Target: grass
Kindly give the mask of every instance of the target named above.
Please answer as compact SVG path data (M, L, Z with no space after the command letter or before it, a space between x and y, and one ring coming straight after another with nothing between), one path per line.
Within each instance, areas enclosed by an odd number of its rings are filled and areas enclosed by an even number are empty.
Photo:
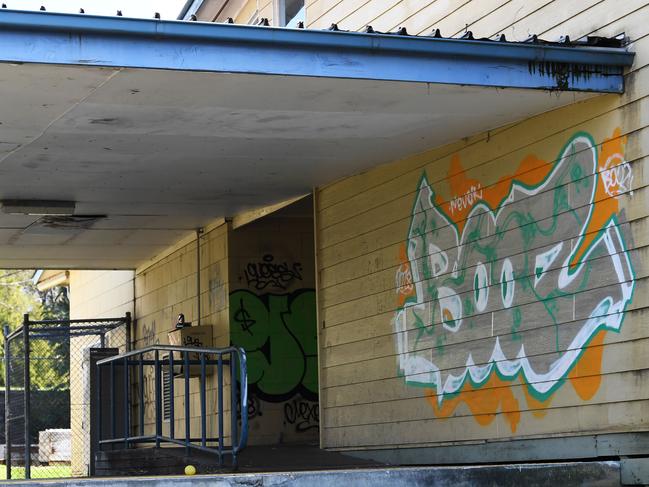
M31 478L34 479L61 478L67 478L71 477L71 467L68 465L58 465L54 466L31 466ZM24 479L25 477L24 467L12 467L12 479ZM6 479L6 470L5 465L0 465L0 480Z

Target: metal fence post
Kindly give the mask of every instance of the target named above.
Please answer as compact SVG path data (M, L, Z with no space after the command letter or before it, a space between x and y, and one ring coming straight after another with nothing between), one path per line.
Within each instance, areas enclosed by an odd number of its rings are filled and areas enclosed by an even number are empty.
M9 481L11 478L11 454L10 409L10 399L11 389L10 372L9 368L10 364L10 344L8 339L9 333L9 326L5 324L3 329L4 339L4 350L5 384L5 450L6 472L6 477Z
M25 461L25 479L31 479L31 449L30 426L30 418L31 414L30 407L30 351L29 328L29 314L24 314L23 331L24 353L25 358L24 362L24 413Z
M125 317L125 335L126 333L125 348L126 352L130 352L132 347L131 346L131 335L132 319L131 314L130 312L126 312Z
M91 458L91 474L94 475L96 467L96 459L102 448L101 442L102 440L102 380L101 367L95 363L96 384L95 385L95 403L96 411L92 414L94 414L96 433L94 437L95 439L95 453L94 458Z

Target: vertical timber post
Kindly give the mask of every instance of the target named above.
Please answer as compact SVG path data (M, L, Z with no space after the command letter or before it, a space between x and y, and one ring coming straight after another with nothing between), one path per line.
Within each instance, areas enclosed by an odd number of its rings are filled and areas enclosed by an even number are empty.
M31 479L31 450L30 427L30 418L31 414L30 401L30 391L31 387L30 382L30 351L29 328L29 314L24 314L23 331L24 353L25 360L24 361L24 429L25 457L24 461L25 465L25 479Z
M9 367L11 362L10 357L10 346L8 338L9 334L9 326L5 324L3 329L4 337L4 350L5 384L5 451L6 473L6 478L11 481L11 443L10 420L10 397L11 391L10 372Z

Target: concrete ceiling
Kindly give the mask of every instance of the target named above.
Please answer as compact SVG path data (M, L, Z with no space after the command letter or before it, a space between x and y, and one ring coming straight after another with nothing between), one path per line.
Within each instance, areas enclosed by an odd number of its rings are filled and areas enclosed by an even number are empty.
M218 217L229 216L309 192L312 187L384 163L585 98L587 94L399 82L262 75L22 64L0 64L0 199L76 200L78 215L108 215L84 228L39 225L38 217L0 214L0 267L116 269L137 267L192 231Z

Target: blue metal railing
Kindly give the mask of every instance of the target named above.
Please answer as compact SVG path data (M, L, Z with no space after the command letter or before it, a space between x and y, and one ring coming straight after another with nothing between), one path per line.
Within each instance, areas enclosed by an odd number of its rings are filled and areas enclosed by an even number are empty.
M219 467L223 465L223 457L231 454L233 467L237 466L237 454L246 446L248 431L246 408L247 400L247 373L245 352L242 348L231 347L219 349L161 345L156 345L96 361L96 412L94 418L96 452L108 447L130 448L139 444L153 444L159 448L163 442L184 446L186 456L193 450L217 454ZM198 436L192 434L190 403L192 399L190 384L192 378L199 378L200 432ZM216 394L216 410L209 413L217 418L217 436L208 436L208 413L207 409L208 379L216 372L216 386L210 393ZM176 379L183 379L184 423L184 434L179 436L176 431L175 384ZM230 429L228 446L224 426L224 373L229 373L229 397ZM147 402L154 402L154 434L145 434L145 406ZM168 417L164 419L163 402L163 372L168 373ZM152 388L144 384L153 378L153 398L145 396ZM163 434L163 423L168 419L168 434ZM238 407L242 411L240 415L241 427L239 428ZM137 424L133 420L134 413L138 415ZM124 389L120 392L116 388L120 386ZM138 407L134 407L136 398Z

